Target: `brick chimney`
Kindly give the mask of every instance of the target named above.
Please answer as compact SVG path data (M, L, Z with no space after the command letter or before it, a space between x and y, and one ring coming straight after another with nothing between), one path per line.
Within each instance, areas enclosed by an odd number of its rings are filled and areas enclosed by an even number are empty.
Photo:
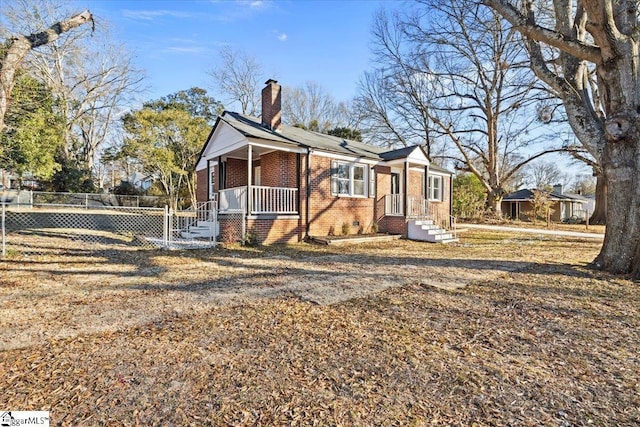
M561 184L557 184L553 186L553 192L557 194L562 195L563 193L563 186Z
M266 86L262 91L262 125L273 131L279 131L281 126L281 87L276 80L270 79L265 82Z

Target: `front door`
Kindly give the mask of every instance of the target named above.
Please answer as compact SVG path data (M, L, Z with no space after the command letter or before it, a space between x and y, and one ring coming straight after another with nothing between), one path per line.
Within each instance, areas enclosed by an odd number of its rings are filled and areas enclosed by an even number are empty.
M398 173L391 173L391 194L400 194L400 174Z
M257 167L254 167L253 178L255 187L256 186L260 186L261 184L261 167L259 166L255 166Z

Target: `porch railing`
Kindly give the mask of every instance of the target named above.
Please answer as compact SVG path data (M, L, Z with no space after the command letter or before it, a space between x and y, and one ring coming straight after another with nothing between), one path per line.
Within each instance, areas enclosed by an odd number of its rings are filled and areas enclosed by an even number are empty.
M385 215L393 215L404 216L404 194L385 194ZM409 196L407 199L407 210L406 217L413 218L424 217L427 213L427 201L421 197L413 196Z
M252 186L252 206L251 213L258 214L265 213L288 214L293 214L297 213L297 200L298 188L271 187L263 186Z
M407 213L407 217L412 218L421 218L426 216L428 212L428 204L427 200L421 197L413 196L409 196L408 201L407 208L408 212Z
M298 214L298 188L258 186L252 186L251 191L252 201L250 214ZM219 190L219 212L240 211L246 211L247 201L247 186Z
M385 215L396 215L400 216L404 215L404 204L403 202L404 198L404 194L385 194Z

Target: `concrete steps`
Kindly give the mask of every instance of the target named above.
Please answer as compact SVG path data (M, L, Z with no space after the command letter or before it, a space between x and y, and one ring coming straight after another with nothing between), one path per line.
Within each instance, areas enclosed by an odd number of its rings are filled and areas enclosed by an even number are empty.
M218 231L215 222L201 221L197 221L196 225L189 226L187 230L182 230L180 233L181 237L191 239L208 239L214 237Z
M434 224L433 220L410 220L408 223L407 237L412 240L425 241L435 243L449 243L458 242L459 240L453 236L453 233L442 228Z

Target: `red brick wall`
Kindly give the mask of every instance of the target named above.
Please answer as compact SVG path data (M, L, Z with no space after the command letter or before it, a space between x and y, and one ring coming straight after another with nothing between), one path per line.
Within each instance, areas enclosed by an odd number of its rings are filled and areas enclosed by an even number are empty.
M207 168L196 172L196 196L197 202L204 202L208 200L208 191Z
M400 234L406 237L407 233L407 222L404 216L384 216L379 222L380 231L392 234Z
M424 197L424 195L421 191L424 187L424 173L414 170L409 170L409 189L408 194L411 196L415 196Z
M268 85L263 88L261 93L262 97L262 123L270 128L270 129L275 130L279 129L281 125L281 86L274 81L270 81Z
M330 182L330 173L331 159L324 157L312 156L311 165L311 176L310 227L309 234L313 236L325 236L329 234L343 235L343 223L348 229L346 234L356 234L360 231L365 233L369 233L375 220L374 215L374 198L339 197L331 195ZM353 225L354 221L358 221L359 225Z
M294 243L302 241L304 237L305 226L303 221L297 218L277 219L249 219L247 222L247 232L254 234L259 242L266 245L277 243Z
M278 151L274 151L261 156L260 162L261 170L261 185L266 186L295 188L297 184L297 179L296 175L297 167L297 157L295 153L290 153Z
M247 185L248 172L247 167L247 161L240 159L228 158L226 168L226 187L231 188L243 186Z

